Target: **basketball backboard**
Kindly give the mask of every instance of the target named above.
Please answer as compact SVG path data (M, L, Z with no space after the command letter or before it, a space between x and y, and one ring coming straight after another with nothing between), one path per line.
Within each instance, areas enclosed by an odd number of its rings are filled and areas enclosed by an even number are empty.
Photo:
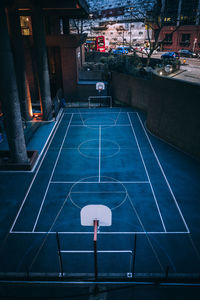
M81 225L84 226L94 226L94 221L97 220L98 220L98 226L111 226L112 224L112 213L110 208L104 205L87 205L82 208L80 213L81 219Z

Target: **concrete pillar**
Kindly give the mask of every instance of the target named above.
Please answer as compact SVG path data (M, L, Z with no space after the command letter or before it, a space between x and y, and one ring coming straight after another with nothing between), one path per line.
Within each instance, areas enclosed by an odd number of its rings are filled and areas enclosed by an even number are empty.
M17 82L19 95L20 105L22 118L27 121L31 119L32 115L32 107L30 95L28 88L28 82L26 77L25 64L24 57L25 57L24 53L23 42L21 34L21 31L19 15L17 9L13 6L9 11L9 21L11 37L11 43L13 51L14 61L15 65Z
M3 109L5 125L6 133L10 150L11 158L14 163L25 163L28 161L26 148L23 129L22 124L17 86L15 72L13 57L10 42L7 26L5 10L3 6L2 2L0 2L0 96L2 100Z
M41 6L37 3L33 2L33 7L32 22L33 34L34 44L36 55L38 74L39 83L40 91L40 98L42 109L43 116L43 120L51 120L52 118L52 104L50 88L50 81L49 76L48 63L46 45L45 38L44 21Z
M195 25L199 25L200 23L200 0L198 2L197 14L196 17L196 21Z
M175 25L180 26L180 23L181 19L180 21L181 15L182 1L183 0L179 0L178 8L177 17L177 24Z

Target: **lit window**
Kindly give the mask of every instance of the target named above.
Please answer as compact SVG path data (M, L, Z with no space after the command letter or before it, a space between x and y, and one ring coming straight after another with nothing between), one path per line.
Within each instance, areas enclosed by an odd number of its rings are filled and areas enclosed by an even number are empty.
M20 16L20 21L21 31L22 35L28 36L32 35L31 17L29 16Z

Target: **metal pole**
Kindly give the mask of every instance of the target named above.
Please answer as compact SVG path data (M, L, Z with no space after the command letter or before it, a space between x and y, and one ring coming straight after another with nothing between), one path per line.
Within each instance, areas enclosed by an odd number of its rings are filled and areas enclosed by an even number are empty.
M98 275L98 269L97 254L97 234L98 220L94 220L94 241L93 239L94 245L94 265L95 277L95 281L97 281Z
M134 278L135 271L135 267L136 253L136 244L137 236L135 233L134 238L134 244L133 255L133 259L132 272Z
M61 252L60 248L60 244L58 232L56 232L56 236L58 251L58 256L59 260L60 272L62 278L63 276L63 266Z
M168 279L169 271L169 266L167 266L165 274L166 279Z
M29 278L29 270L27 265L25 265L26 270L27 278Z

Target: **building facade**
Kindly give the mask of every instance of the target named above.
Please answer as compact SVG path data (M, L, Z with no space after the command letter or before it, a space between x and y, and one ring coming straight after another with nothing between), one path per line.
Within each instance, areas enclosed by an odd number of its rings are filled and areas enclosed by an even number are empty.
M144 44L147 38L147 34L144 22L144 15L146 11L152 8L154 1L144 0L146 1L132 0L128 0L116 1L112 0L108 1L102 0L103 1L96 0L98 1L87 0L88 4L90 8L90 19L83 22L82 27L79 23L79 30L85 33L90 37L102 35L105 37L106 47L107 49L111 48L115 48L120 45L125 45ZM71 30L72 32L77 30L77 26L74 26L74 22L72 20L71 25Z
M69 99L73 96L76 91L77 79L77 72L78 68L81 63L81 52L80 47L84 43L86 36L80 34L70 35L69 28L69 18L85 18L89 14L87 3L83 0L58 1L52 0L49 1L19 0L0 1L0 73L1 77L0 86L0 101L3 114L4 125L11 155L12 162L19 163L25 163L28 161L22 121L30 121L34 116L32 108L34 103L38 103L41 111L41 119L46 121L52 120L53 114L52 110L53 106L52 100L57 90L62 88L65 97Z
M165 25L162 30L160 36L160 40L163 41L162 45L163 51L177 51L180 49L187 49L196 52L200 52L200 0L189 0L191 1L183 0L163 0L164 6L165 21ZM173 30L175 32L172 34Z

